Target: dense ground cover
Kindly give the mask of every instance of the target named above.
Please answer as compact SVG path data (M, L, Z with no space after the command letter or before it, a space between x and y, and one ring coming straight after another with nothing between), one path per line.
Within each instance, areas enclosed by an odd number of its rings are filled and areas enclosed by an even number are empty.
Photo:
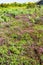
M43 6L39 7L35 6L37 7L32 8L22 7L6 7L8 8L2 7L4 8L0 7L0 65L43 65Z

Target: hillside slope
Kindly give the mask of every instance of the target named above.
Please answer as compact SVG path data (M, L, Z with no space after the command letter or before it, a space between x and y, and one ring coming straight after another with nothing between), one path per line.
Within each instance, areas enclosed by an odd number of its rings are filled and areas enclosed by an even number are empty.
M29 9L20 7L14 8L13 7L7 8L1 8L0 11L0 65L43 65L43 5L41 8L35 7L37 8L29 8Z

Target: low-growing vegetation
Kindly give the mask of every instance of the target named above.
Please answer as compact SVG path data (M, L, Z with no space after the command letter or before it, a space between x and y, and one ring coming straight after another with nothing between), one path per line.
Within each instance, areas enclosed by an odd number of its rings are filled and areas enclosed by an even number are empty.
M36 3L21 4L17 3L19 4L15 3L16 4L13 3L11 4L1 4L0 7L0 65L43 65L43 5L39 5L41 6L34 4Z

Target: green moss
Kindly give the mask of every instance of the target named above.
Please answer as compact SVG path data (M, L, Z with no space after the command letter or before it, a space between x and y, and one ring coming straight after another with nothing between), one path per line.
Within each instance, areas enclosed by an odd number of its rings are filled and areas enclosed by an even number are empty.
M43 55L40 56L40 57L43 62Z
M10 49L11 53L16 54L20 54L20 52L16 47L12 46L10 48L9 46L9 51Z
M7 50L7 46L3 45L4 46L0 46L0 53L3 54L7 54L8 48Z
M32 44L33 40L29 34L28 33L24 33L22 36L22 40L23 39L27 41L27 43Z
M34 29L39 30L43 30L43 25L38 25L38 24L34 26Z

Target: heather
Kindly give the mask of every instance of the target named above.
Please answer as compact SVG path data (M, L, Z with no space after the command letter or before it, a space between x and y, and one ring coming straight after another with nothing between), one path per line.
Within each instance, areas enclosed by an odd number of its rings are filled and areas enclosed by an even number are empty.
M15 2L15 6L13 2L13 4L1 4L0 7L0 65L43 65L43 5L37 5L33 3L29 3L27 4L23 3L25 4L16 4Z

